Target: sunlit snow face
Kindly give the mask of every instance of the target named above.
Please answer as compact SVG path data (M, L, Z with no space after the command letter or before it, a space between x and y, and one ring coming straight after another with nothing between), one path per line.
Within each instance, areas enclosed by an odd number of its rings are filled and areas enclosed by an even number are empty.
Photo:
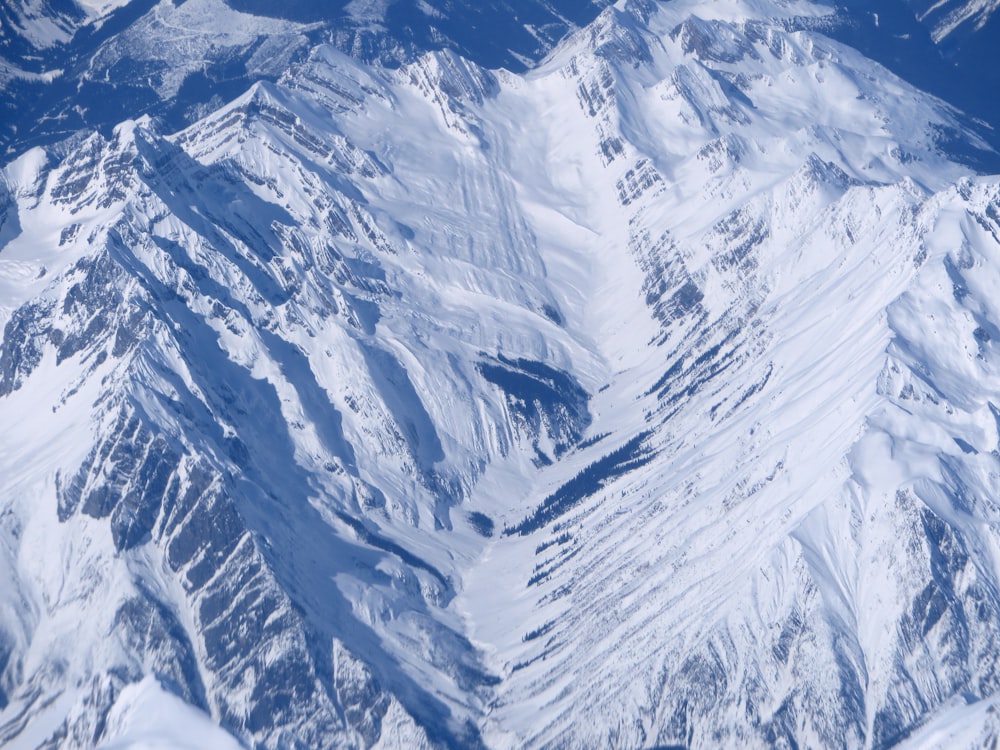
M961 129L951 112L845 47L791 22L818 5L732 2L623 5L568 41L527 75L487 71L452 52L429 53L402 67L368 67L326 46L173 135L142 119L75 142L59 157L32 151L6 168L0 200L0 505L0 631L11 645L0 723L26 712L25 744L62 730L122 742L170 735L182 719L205 742L223 741L195 705L250 743L427 746L651 745L885 744L948 705L945 684L972 692L993 674L1000 620L993 558L996 420L1000 190L938 152L935 128ZM190 0L173 9L192 23L211 5Z
M102 17L119 8L123 7L134 0L76 0L77 5L81 6L91 17Z

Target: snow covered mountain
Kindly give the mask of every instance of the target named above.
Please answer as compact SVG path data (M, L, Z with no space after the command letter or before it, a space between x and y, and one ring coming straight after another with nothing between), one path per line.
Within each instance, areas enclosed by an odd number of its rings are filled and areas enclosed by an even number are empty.
M450 50L430 51L403 65L366 64L327 43L284 59L281 79L261 82L178 131L149 116L11 161L0 187L0 549L0 741L5 747L120 748L181 741L206 747L807 747L976 746L995 737L1000 655L997 480L1000 475L1000 179L976 175L954 155L989 152L958 112L829 36L832 8L802 0L621 1L525 73L486 69ZM307 17L276 22L296 40ZM199 0L172 9L199 12Z
M526 0L472 3L455 0L287 0L281 3L239 0L19 0L0 3L0 146L10 159L34 145L50 146L69 137L99 129L107 136L116 123L146 114L162 119L167 130L180 129L245 91L253 82L278 79L293 61L301 61L316 44L329 42L359 60L393 66L413 61L424 51L450 49L483 67L522 71L533 66L569 31L590 22L611 0ZM905 79L947 101L983 123L967 122L998 148L1000 111L994 103L998 79L991 54L997 40L990 3L923 3L907 0L849 1L829 8L817 22L821 32L854 46Z
M317 43L332 42L361 60L395 64L416 58L420 52L448 47L484 65L519 70L537 61L570 30L590 22L609 0L518 0L515 8L504 2L455 2L451 0L285 0L281 3L243 0L8 0L0 3L0 146L8 156L18 155L31 145L50 145L82 131L100 129L107 135L116 123L145 114L165 119L170 128L181 128L246 90L253 82L277 79L294 60L301 60Z
M820 23L823 32L858 49L908 81L957 107L969 117L968 125L975 128L997 149L1000 144L997 134L1000 123L1000 108L995 93L1000 85L1000 75L995 64L995 50L1000 39L990 3L918 2L914 0L875 0L871 2L849 0L828 19ZM1000 165L994 160L987 163L979 163L976 168L991 173L1000 171Z

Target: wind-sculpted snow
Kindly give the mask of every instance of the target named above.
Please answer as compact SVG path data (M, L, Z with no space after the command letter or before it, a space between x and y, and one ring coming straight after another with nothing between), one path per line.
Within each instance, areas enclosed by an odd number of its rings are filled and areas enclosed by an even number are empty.
M973 178L941 152L941 132L966 134L952 111L811 28L829 9L807 3L686 2L618 4L524 76L482 69L452 52L430 53L400 68L367 67L326 46L175 134L148 118L66 144L62 153L29 152L5 168L0 198L0 419L0 541L0 739L10 747L118 747L145 740L141 715L155 707L190 720L211 745L210 722L253 747L886 746L949 732L961 716L979 723L967 737L989 736L997 683L1000 588L994 560L1000 413L994 346L999 339L1000 189L992 178Z

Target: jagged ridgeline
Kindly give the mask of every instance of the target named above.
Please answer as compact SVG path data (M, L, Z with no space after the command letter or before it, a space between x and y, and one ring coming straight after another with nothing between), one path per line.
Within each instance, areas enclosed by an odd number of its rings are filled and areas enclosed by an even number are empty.
M995 739L1000 627L996 485L1000 469L1000 308L1000 182L972 173L965 156L990 152L956 112L825 33L844 30L832 7L804 2L624 2L606 10L524 73L482 66L452 47L369 62L346 54L340 35L316 45L316 4L289 4L278 19L263 5L190 1L123 7L98 28L93 21L115 4L62 7L50 34L106 33L88 71L113 70L135 29L190 28L217 11L212 33L186 35L185 61L149 43L148 85L193 104L178 121L142 116L22 154L4 167L0 184L0 663L0 744L12 748L120 748L160 742L200 748L891 747L948 737L969 748ZM353 22L387 17L444 47L472 7L350 4ZM512 18L542 47L581 18L548 5L520 14L496 5L474 11ZM235 91L186 101L190 60ZM470 48L487 28L469 22Z
M99 128L107 134L120 120L148 115L162 118L169 129L180 129L243 92L255 81L278 79L293 62L301 61L317 43L331 42L361 61L395 67L430 50L452 49L485 67L522 71L542 58L568 32L592 21L608 0L520 0L516 3L395 0L391 2L348 2L344 0L290 0L278 3L255 0L185 0L176 3L141 0L21 0L0 5L3 39L0 62L0 151L12 158L34 144L49 145L67 137Z

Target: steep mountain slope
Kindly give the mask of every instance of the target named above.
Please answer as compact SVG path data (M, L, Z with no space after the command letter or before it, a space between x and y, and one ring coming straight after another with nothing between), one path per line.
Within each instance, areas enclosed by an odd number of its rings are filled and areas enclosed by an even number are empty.
M422 51L452 48L483 64L519 70L543 57L568 31L591 21L608 0L518 0L515 8L504 2L427 2L423 0L364 1L290 0L280 3L251 0L55 0L0 2L0 146L10 159L34 144L49 145L79 132L99 128L107 135L118 121L148 115L164 118L170 128L181 128L246 90L252 82L279 78L293 60L301 60L316 43L331 41L361 60L395 64L416 58Z
M615 127L631 141L602 195L597 173L581 180L594 202L578 216L592 217L617 197L627 219L628 245L648 274L643 290L661 324L658 355L613 379L592 409L637 424L640 410L649 426L630 444L608 438L579 459L550 469L531 513L511 510L509 526L525 542L498 546L484 574L485 596L470 583L468 612L490 611L476 639L496 647L508 687L491 714L491 726L511 744L695 745L890 745L947 698L990 696L995 690L996 575L991 476L995 476L996 425L993 413L990 284L981 268L995 255L995 186L968 184L931 198L927 193L946 173L918 131L935 118L899 90L872 90L842 49L747 23L733 26L668 5L649 21L665 45L626 33L627 21L604 32L605 52L581 93L604 92L589 142ZM520 574L532 594L521 607L490 607L494 567ZM643 342L616 335L625 355ZM623 435L597 418L593 430ZM586 143L579 130L561 143ZM543 718L525 707L547 705Z
M989 5L980 3L920 2L908 0L876 0L872 2L846 1L829 20L822 21L820 27L823 32L858 49L912 84L947 101L969 116L969 125L977 129L996 149L1000 143L997 133L1000 126L1000 106L993 94L1000 83L995 63L998 28ZM981 171L992 173L1000 170L1000 162L955 152ZM959 20L972 17L976 19L974 23Z
M482 66L520 71L535 64L567 31L590 22L609 0L526 0L470 3L451 0L338 1L294 0L277 4L250 0L36 0L0 5L0 145L11 158L32 145L50 145L73 134L99 128L107 135L117 122L146 114L165 119L167 129L179 129L245 90L254 81L275 79L317 43L329 41L359 60L394 65L413 60L423 51L449 48ZM862 3L851 1L831 5L818 29L860 49L910 82L946 100L982 122L968 121L996 146L1000 114L993 102L997 80L991 55L996 37L990 4L926 4L896 0Z
M37 56L44 50L67 43L83 28L100 25L110 15L133 0L84 0L78 3L71 0L26 0L17 4L7 3L0 5L0 17L3 21L0 32L6 58L20 59L24 61Z
M142 738L148 711L203 713L250 746L888 746L975 719L968 737L990 736L997 677L1000 604L994 489L999 467L995 281L1000 253L1000 185L948 160L949 144L985 149L951 109L817 31L830 9L807 2L621 2L526 75L488 71L450 51L431 52L397 69L364 65L327 46L175 134L146 117L48 153L36 148L5 167L0 198L0 420L0 492L5 586L0 592L0 739L9 747L119 747Z

